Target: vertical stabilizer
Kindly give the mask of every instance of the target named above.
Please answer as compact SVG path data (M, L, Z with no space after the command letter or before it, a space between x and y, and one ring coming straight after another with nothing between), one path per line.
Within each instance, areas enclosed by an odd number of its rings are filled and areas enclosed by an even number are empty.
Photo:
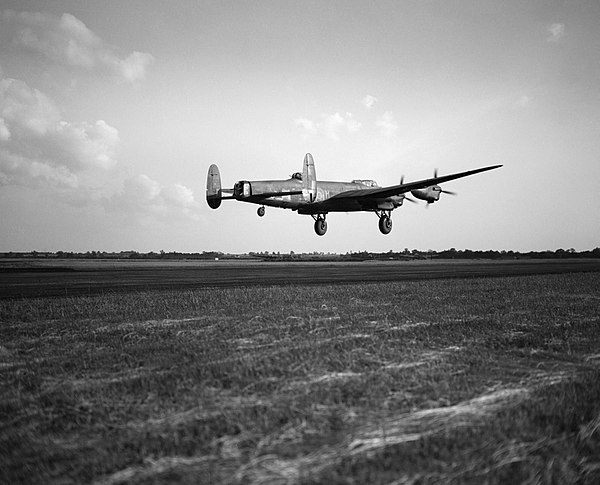
M211 208L216 209L221 205L221 180L219 170L216 164L212 164L209 168L207 177L206 192L206 199L208 204Z
M309 152L305 155L302 174L303 188L302 192L304 199L308 202L315 202L317 195L317 186L316 173L314 161L312 156Z

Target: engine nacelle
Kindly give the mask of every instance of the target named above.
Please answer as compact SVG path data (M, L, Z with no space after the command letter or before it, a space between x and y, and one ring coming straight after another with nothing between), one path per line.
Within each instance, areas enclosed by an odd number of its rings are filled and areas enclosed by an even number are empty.
M391 196L385 199L378 201L376 205L372 207L378 210L386 210L390 211L395 209L403 205L403 202L405 197L402 193L402 195Z
M418 199L423 200L429 203L432 203L439 200L442 190L440 186L434 185L424 189L420 189L412 190L411 193L414 197Z
M390 197L395 209L396 208L402 206L404 201L404 195L397 195L399 196L394 196Z

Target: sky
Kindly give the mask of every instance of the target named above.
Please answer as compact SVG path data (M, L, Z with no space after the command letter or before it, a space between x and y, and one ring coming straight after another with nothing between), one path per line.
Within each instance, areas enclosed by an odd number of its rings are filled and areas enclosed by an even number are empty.
M532 251L561 248L587 251L600 245L600 1L585 1L315 1L54 1L0 0L0 251L225 251L326 252L466 249ZM406 204L393 212L394 227L390 235L380 234L374 213L330 213L325 237L314 234L312 217L270 207L263 218L256 216L256 205L225 200L218 210L209 209L204 198L208 165L218 163L225 188L240 180L284 179L301 168L305 152L313 154L318 180L374 179L382 186L426 178L500 163L503 168L444 184L442 188L459 193L456 198L445 194L432 206Z

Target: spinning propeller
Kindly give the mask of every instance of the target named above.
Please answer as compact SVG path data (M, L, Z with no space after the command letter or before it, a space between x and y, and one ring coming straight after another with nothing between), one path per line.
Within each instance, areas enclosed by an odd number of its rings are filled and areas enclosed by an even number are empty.
M414 204L417 204L418 206L418 202L415 200L409 197L405 194L404 195L404 200L406 200ZM404 180L404 175L402 175L400 181L400 185L402 185Z
M442 189L441 191L440 189L440 193L444 193L449 195L456 196L458 195L458 193L450 191L447 191ZM437 178L438 174L438 170L436 167L434 170L434 178Z

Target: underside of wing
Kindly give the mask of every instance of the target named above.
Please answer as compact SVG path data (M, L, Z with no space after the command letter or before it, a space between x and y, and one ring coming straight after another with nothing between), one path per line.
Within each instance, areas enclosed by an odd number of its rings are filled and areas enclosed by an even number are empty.
M363 203L356 198L349 197L347 198L339 198L336 196L323 201L305 204L298 208L298 214L315 214L332 212L343 211L347 212L354 211L369 210L369 208Z

